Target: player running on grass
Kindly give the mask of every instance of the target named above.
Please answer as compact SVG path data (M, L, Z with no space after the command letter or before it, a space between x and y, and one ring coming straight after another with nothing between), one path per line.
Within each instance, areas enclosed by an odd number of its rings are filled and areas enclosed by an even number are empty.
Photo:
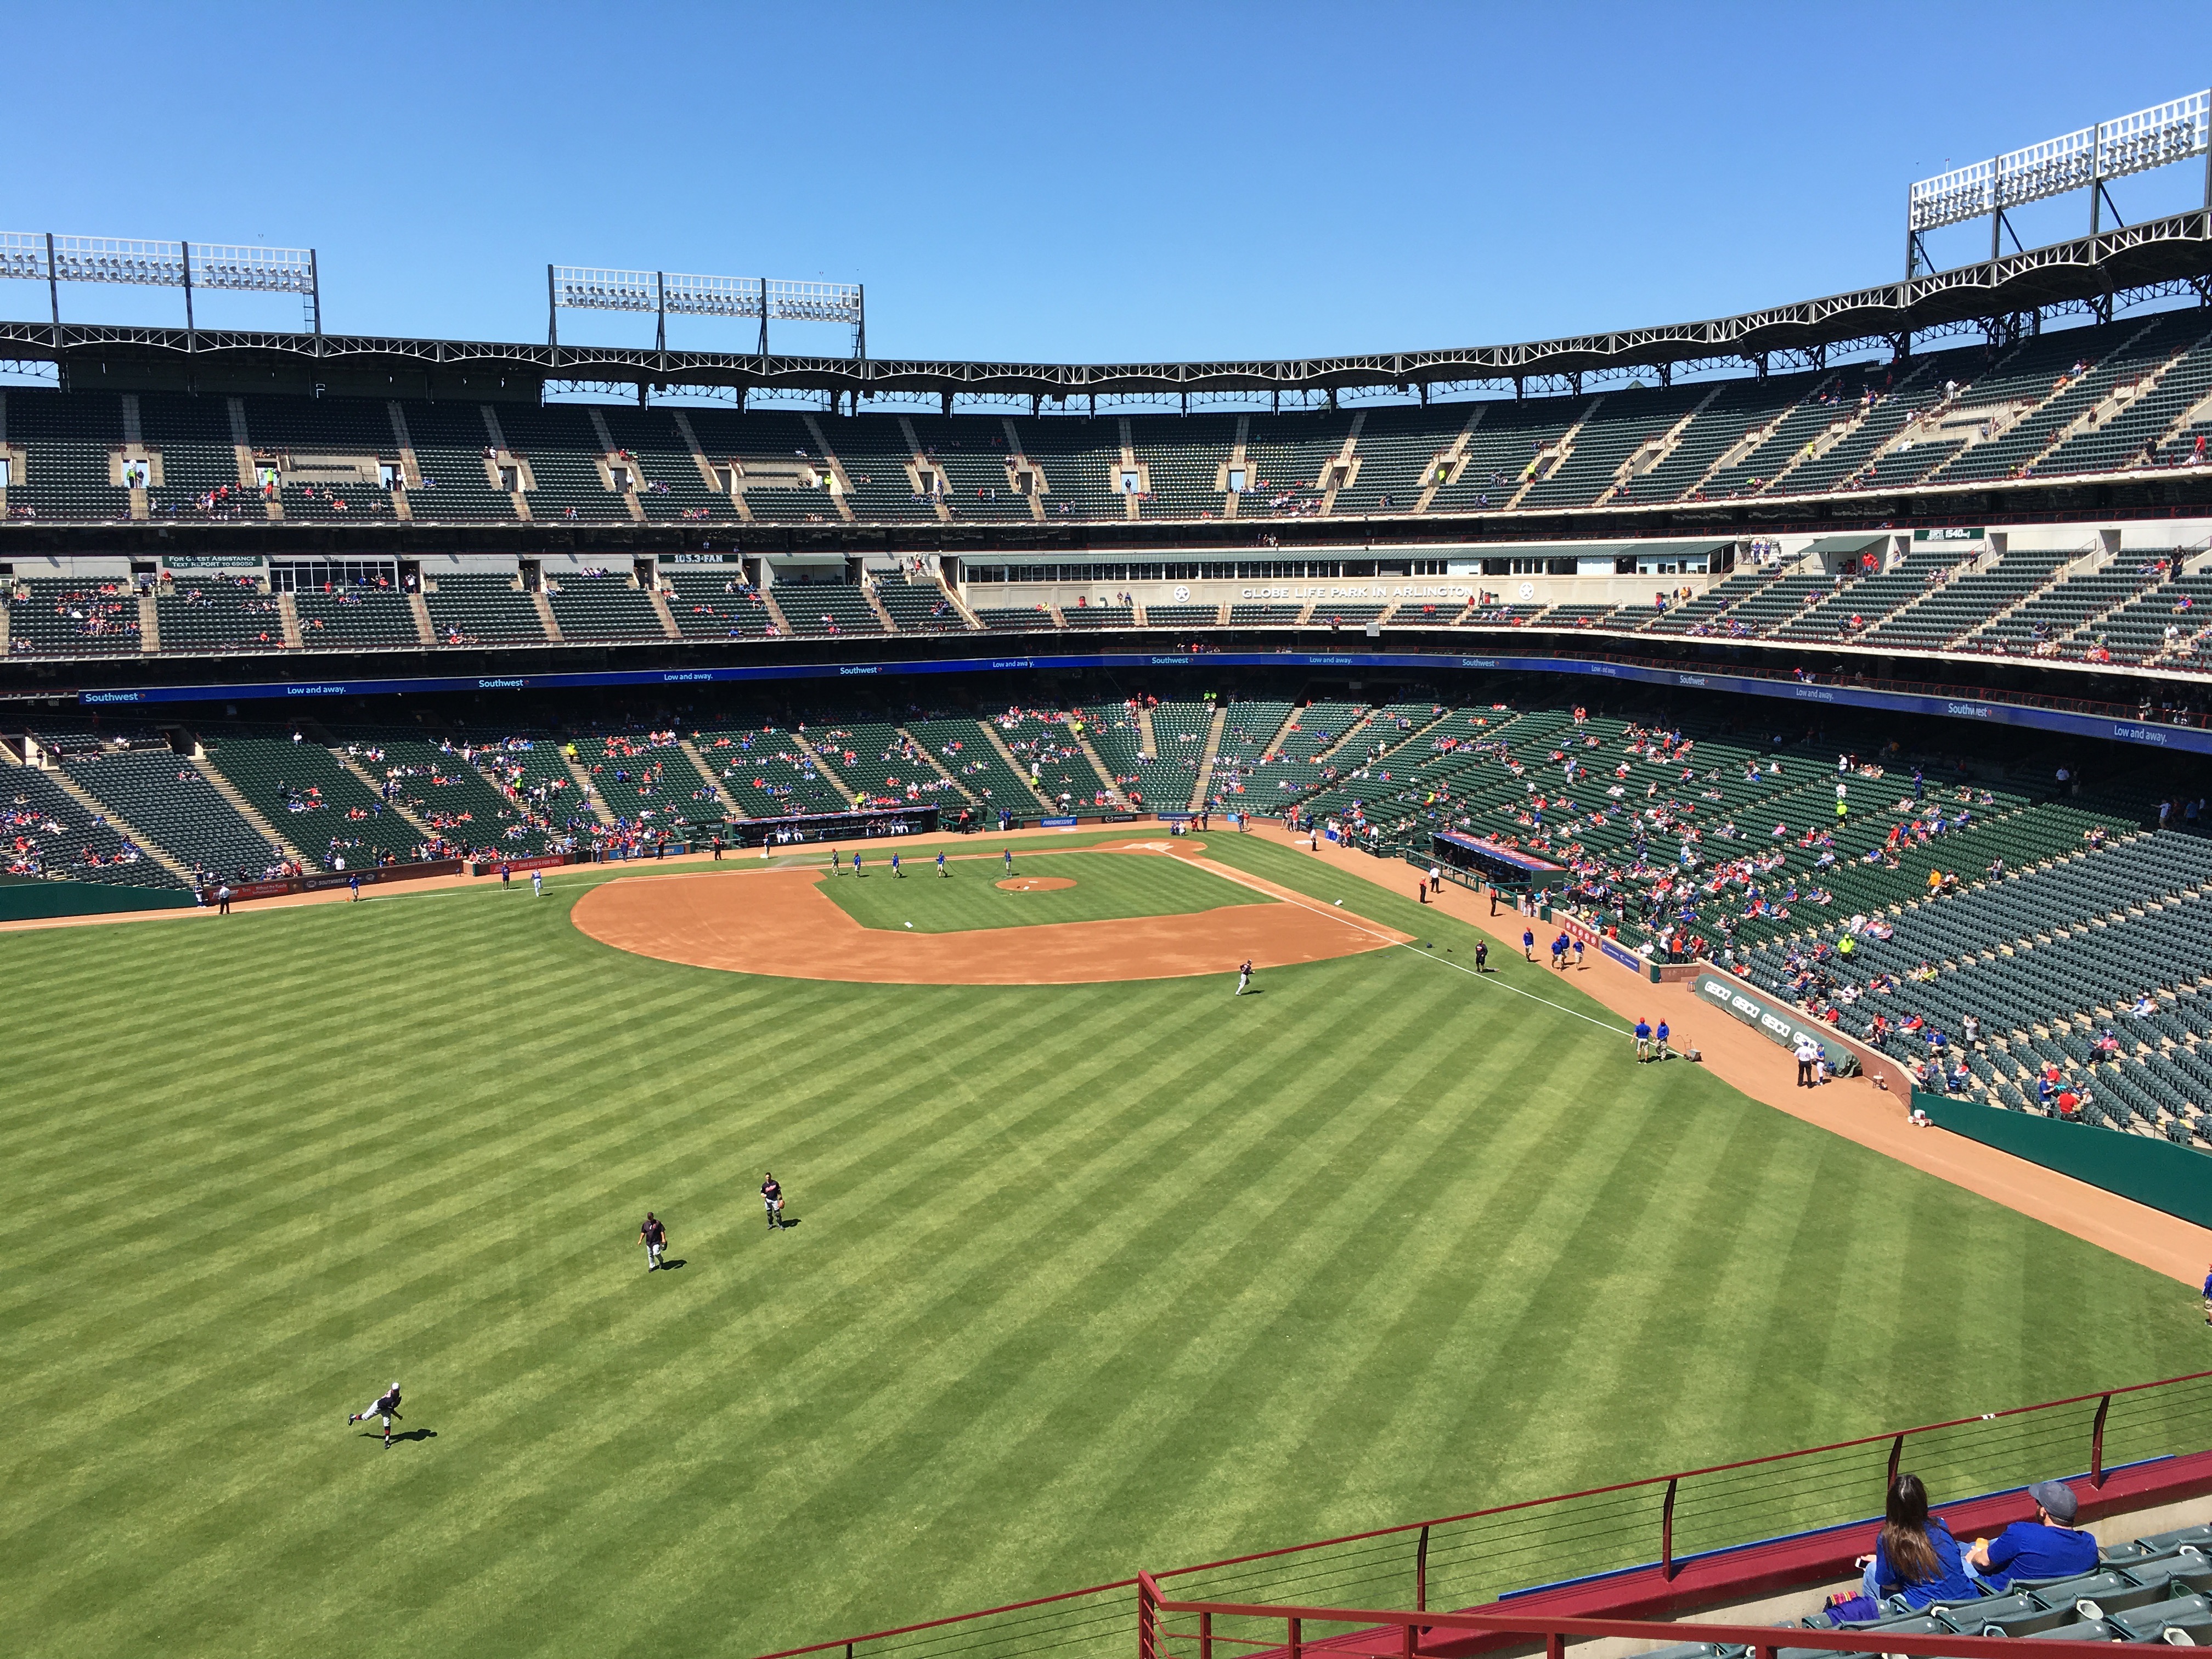
M392 1443L392 1425L399 1416L398 1407L401 1401L400 1383L396 1379L388 1390L362 1412L349 1415L348 1426L374 1418L380 1418L383 1430L383 1443L387 1449Z

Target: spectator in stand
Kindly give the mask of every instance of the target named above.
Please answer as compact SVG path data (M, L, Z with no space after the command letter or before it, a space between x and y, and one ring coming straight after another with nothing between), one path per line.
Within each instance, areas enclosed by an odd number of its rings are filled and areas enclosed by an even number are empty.
M1888 1613L1917 1612L1937 1601L1976 1600L1979 1593L1966 1571L1960 1547L1941 1517L1929 1514L1925 1487L1917 1474L1901 1473L1890 1485L1886 1504L1886 1517L1872 1554L1857 1558L1863 1574L1859 1594L1832 1596L1825 1608L1830 1620L1837 1625L1875 1620Z
M2037 1581L2070 1577L2094 1571L2100 1564L2099 1547L2092 1534L2072 1527L2077 1513L2077 1498L2070 1487L2063 1481L2049 1480L2031 1485L2027 1491L2037 1505L2035 1521L2012 1522L1996 1539L1978 1539L1962 1549L1962 1564L1974 1582L1990 1594L2004 1594L2013 1578Z

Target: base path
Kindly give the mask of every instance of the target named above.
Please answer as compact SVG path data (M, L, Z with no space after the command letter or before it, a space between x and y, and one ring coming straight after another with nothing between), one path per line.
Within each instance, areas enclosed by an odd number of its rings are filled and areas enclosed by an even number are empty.
M1054 985L1233 974L1242 960L1264 969L1387 948L1408 938L1360 919L1318 912L1305 900L1255 878L1192 858L1212 873L1286 902L1158 916L1047 924L942 933L880 930L863 927L821 890L826 872L802 869L629 878L597 886L578 899L570 914L576 927L601 943L636 954L691 965L777 977L892 984ZM1136 844L1108 850L1151 854L1152 848Z

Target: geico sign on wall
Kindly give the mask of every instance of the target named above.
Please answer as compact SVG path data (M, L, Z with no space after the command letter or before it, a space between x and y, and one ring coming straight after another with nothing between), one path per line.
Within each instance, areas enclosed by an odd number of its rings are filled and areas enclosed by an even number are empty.
M1856 1063L1856 1055L1829 1030L1815 1023L1806 1021L1787 1008L1726 976L1709 972L1698 975L1695 986L1698 997L1728 1012L1731 1016L1759 1030L1780 1045L1794 1048L1802 1035L1809 1036L1820 1044L1832 1068L1840 1071Z

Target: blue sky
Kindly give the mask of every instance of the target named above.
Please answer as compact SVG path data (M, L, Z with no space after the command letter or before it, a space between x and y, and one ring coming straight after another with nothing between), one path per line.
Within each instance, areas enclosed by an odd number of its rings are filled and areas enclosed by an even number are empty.
M1888 280L1902 268L1904 192L1911 179L2204 87L2212 76L2212 11L2190 7L1886 6L896 6L25 7L10 16L9 228L317 246L331 331L542 339L547 261L866 283L871 355L1091 361L1313 354L1479 343L1713 315ZM84 320L172 320L176 295L117 287L65 289L64 314ZM2203 171L2187 166L2129 182L2116 193L2130 219L2201 202ZM211 295L204 320L293 327L294 301ZM564 313L564 339L649 338L650 319ZM2030 245L2086 228L2086 197L2026 215ZM672 344L750 349L742 324L678 321ZM7 283L6 315L44 317L44 289ZM838 339L793 328L783 349L838 349ZM1978 231L1954 231L1945 263L1976 257Z

